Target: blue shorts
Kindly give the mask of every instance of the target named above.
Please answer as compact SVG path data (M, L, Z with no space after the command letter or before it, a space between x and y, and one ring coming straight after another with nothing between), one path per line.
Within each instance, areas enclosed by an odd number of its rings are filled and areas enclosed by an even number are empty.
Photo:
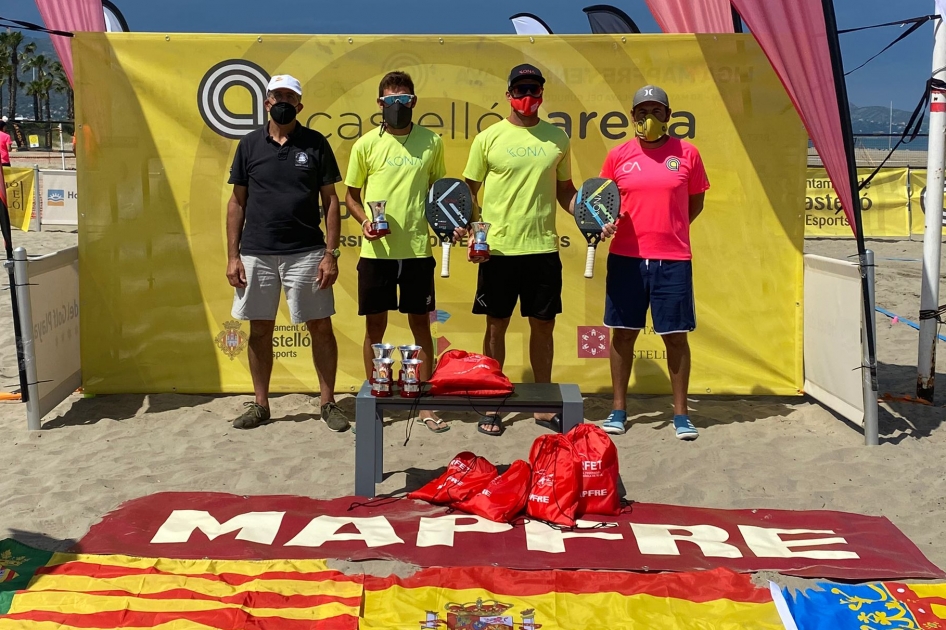
M660 334L691 332L696 328L691 261L647 260L613 254L609 254L607 262L606 299L604 323L608 328L645 329L647 308L650 307L655 333Z

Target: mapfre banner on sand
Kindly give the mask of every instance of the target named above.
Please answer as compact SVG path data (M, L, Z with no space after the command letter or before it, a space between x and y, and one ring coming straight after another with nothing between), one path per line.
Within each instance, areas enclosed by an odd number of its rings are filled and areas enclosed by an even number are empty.
M882 169L859 193L865 235L871 237L908 237L910 233L910 203L907 186L908 169L904 168ZM825 236L836 237L854 237L853 229L841 209L839 200L832 184L823 168L808 168L806 177L807 187L805 205L805 235L809 237ZM868 169L858 169L859 181L863 182L874 170Z
M802 383L801 302L803 224L797 210L805 173L805 131L762 51L749 35L572 36L420 37L384 36L231 36L80 33L74 40L82 211L80 234L83 374L86 392L250 392L246 345L249 327L230 318L233 290L226 281L225 213L231 188L226 182L238 138L266 121L261 103L269 75L289 72L301 80L305 95L301 121L326 135L344 173L354 140L378 128L377 86L385 72L399 68L412 74L419 99L413 119L443 137L448 176L460 177L474 135L507 115L506 80L510 68L525 61L540 66L548 80L541 115L570 134L574 182L597 176L608 150L632 137L628 117L634 92L647 83L661 84L672 98L671 134L690 140L700 149L712 183L703 213L693 226L694 274L699 328L692 337L694 393L796 394ZM582 278L586 246L570 215L558 211L558 232L565 279L564 312L556 324L554 381L577 382L585 392L610 390L608 330L602 326L606 255L601 251L594 281ZM343 210L343 232L335 323L340 359L337 389L353 391L364 379L361 351L365 326L357 314L357 263L361 229ZM477 269L455 252L451 279L437 279L437 310L432 317L438 349L481 349L485 321L471 313ZM305 327L292 326L282 308L274 341L273 391L311 391L318 388ZM664 346L656 334L646 329L638 344L632 384L635 392L669 393ZM530 380L528 323L516 314L508 333L505 371L513 381ZM405 318L393 313L385 340L398 345L412 340Z

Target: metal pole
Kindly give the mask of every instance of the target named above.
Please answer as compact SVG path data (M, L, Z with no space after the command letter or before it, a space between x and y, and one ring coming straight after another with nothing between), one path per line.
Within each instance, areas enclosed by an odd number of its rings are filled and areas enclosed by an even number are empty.
M43 223L42 210L40 200L40 193L41 193L39 181L40 172L38 164L34 164L33 205L33 211L37 217L38 229L41 232Z
M938 308L941 246L943 227L944 160L946 156L946 91L933 89L930 101L930 114L926 193L925 198L925 224L923 266L921 280L920 311L934 311ZM917 397L933 403L936 360L936 340L937 322L935 318L924 318L920 316L918 359ZM933 78L946 81L946 26L941 19L934 22Z
M60 148L61 157L62 163L62 170L65 171L66 169L65 154L63 140L63 132L62 125L61 122L58 126L59 130Z
M17 297L19 319L21 324L21 338L27 382L28 397L24 397L27 405L28 430L41 430L41 420L39 406L39 395L34 343L32 332L32 316L30 299L29 276L27 252L25 248L19 247L13 251L13 263Z
M866 369L862 371L864 406L864 423L865 445L870 446L875 446L879 444L878 406L878 392L874 389L869 373ZM873 325L867 326L866 321L862 328L862 336L867 329L873 331L874 337L874 347L876 347L876 316L875 283L874 251L867 249L864 255L864 260L867 266L867 279L869 290L870 311L863 314L865 319L870 319ZM869 362L869 344L862 338L862 354L865 365Z

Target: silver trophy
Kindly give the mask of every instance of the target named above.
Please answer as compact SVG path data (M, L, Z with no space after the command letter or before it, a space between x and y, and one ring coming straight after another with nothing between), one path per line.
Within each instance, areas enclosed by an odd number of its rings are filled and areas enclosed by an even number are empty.
M422 349L421 346L415 345L399 345L397 348L401 356L401 369L399 372L397 383L400 387L403 383L403 375L404 371L403 366L404 362L409 359L418 359Z
M473 237L472 258L476 260L485 260L489 258L490 254L490 249L487 240L487 234L492 224L484 222L472 222L471 226L473 233Z
M371 394L377 397L387 397L392 395L392 377L394 358L373 358L374 372L376 376L373 380Z
M402 380L400 394L402 397L415 398L420 396L422 383L420 375L421 367L423 361L419 359L406 359L402 361Z
M373 220L372 223L372 229L378 236L384 236L391 233L385 213L386 201L381 201L369 201L368 205L372 213Z
M371 345L375 360L376 359L392 359L393 363L393 354L396 347L391 344L380 343ZM377 370L373 370L371 380L372 384L378 377Z

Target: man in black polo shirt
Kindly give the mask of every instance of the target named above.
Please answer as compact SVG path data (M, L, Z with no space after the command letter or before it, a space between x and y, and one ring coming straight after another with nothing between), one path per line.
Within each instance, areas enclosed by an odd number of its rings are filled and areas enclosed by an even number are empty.
M337 367L337 346L330 318L335 312L332 286L336 279L340 223L339 202L334 185L342 179L332 149L321 134L302 125L295 118L303 108L301 83L289 75L276 75L269 82L265 107L271 119L264 127L240 139L228 180L234 186L227 213L228 264L226 277L236 290L232 311L233 318L250 321L249 362L256 400L246 404L247 410L232 422L235 428L253 428L270 420L268 397L273 361L273 334L281 288L285 290L293 324L305 323L312 338L312 352L321 391L321 417L332 431L346 431L350 423L335 403L334 390ZM325 234L320 227L320 198L325 217Z

